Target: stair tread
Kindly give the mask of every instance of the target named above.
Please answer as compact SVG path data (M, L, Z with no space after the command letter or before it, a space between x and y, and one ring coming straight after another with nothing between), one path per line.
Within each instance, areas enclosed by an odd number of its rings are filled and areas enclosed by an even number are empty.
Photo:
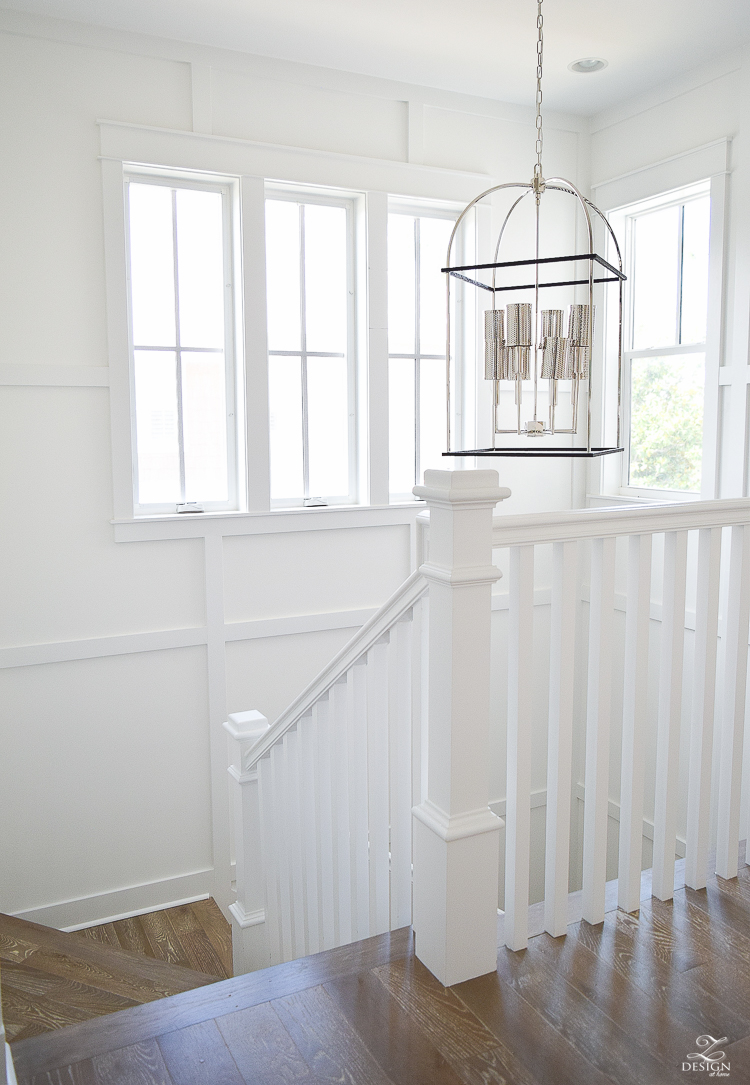
M184 966L167 963L154 958L146 958L128 950L116 948L88 938L82 938L28 921L0 913L0 959L34 961L34 965L41 965L42 959L54 974L65 975L65 966L61 958L82 962L89 977L98 974L102 983L109 973L143 985L144 992L153 991L151 998L157 998L217 982L216 976L190 969ZM125 990L113 992L126 994Z
M19 1078L26 1073L43 1074L67 1063L78 1062L136 1043L146 1043L164 1034L219 1017L326 982L333 978L352 974L405 957L412 952L413 940L410 927L398 930L312 956L214 983L161 1000L137 1006L61 1029L14 1042L12 1048Z

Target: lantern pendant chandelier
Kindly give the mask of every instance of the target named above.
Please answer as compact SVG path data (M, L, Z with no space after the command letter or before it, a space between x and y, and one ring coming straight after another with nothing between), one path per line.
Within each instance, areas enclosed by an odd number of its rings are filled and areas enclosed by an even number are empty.
M543 130L542 120L543 0L537 0L536 162L531 182L499 184L475 197L460 214L451 233L446 262L446 326L447 456L505 456L590 458L620 452L621 412L623 281L622 259L617 240L605 215L570 182L561 178L544 179L542 168ZM451 311L451 282L452 277L492 294L492 307L484 312L484 380L492 383L492 448L456 450L452 444L452 363L457 355ZM618 283L619 306L608 305L609 312L617 321L617 437L614 447L592 446L592 390L602 391L604 373L603 344L595 357L595 290L604 292L611 283ZM457 266L451 263L459 227L468 213L486 198L505 190L520 190L504 217L494 248L494 262ZM587 244L585 253L540 256L541 206L551 192L571 196L580 212ZM501 243L513 233L515 246L518 242L518 230L507 230L513 215L530 195L533 203L533 258L500 261ZM616 267L595 251L594 224L605 226L600 232L611 239L618 263ZM560 304L561 297L571 298L567 308L541 308L540 292L554 287L553 304ZM580 433L586 440L561 447L543 439L555 435ZM504 308L497 308L497 294L528 296L532 290L534 301L510 300ZM502 446L497 438L511 433L524 440L514 446ZM606 305L603 297L598 307L602 315Z

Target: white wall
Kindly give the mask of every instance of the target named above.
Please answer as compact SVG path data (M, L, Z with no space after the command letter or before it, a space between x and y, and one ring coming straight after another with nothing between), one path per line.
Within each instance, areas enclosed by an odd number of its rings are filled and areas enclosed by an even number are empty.
M275 717L409 572L414 560L414 509L326 511L249 516L174 532L113 528L102 201L97 118L330 152L329 173L349 176L351 162L378 187L384 161L479 172L501 180L526 180L533 160L533 114L519 107L369 78L3 12L0 16L0 101L4 165L0 175L4 259L0 264L0 451L3 518L0 607L0 826L0 909L61 926L81 924L210 892L225 906L230 898L223 720L227 713L253 707ZM500 479L517 490L506 511L569 506L572 473L562 461L543 474L508 460ZM580 120L549 115L545 146L549 170L586 183L588 146Z

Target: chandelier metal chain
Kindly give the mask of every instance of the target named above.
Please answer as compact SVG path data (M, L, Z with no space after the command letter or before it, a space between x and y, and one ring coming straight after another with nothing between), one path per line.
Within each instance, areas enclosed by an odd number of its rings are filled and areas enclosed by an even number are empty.
M536 92L536 150L537 160L534 170L535 189L537 189L542 180L542 161L543 139L542 104L543 99L542 86L543 64L543 27L542 0L537 1L537 29L538 33L536 50L537 54L537 64L536 75L537 79Z

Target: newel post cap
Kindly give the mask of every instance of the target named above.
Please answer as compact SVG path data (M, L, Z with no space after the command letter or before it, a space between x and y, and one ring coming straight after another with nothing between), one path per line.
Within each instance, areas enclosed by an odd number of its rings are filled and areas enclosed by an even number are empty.
M222 724L224 728L232 738L241 742L256 741L263 736L270 726L267 718L255 709L229 715L229 719Z
M424 471L424 485L414 487L412 493L432 505L447 507L463 506L468 507L493 507L499 502L511 496L511 491L506 487L500 487L498 472L493 469L471 470L435 470Z

